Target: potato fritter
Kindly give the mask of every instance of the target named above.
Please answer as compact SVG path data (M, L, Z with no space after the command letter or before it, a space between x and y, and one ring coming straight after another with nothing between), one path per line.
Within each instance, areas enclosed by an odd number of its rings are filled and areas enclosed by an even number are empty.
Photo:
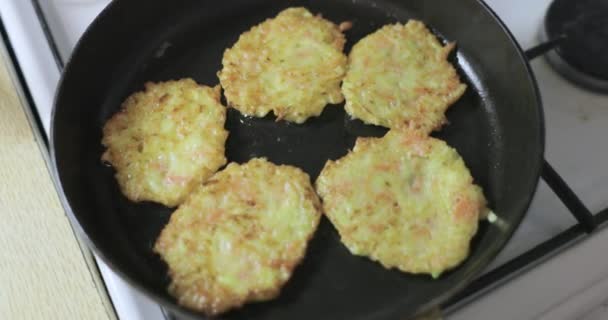
M379 262L386 268L397 268L401 271L415 273L427 273L436 278L444 271L460 264L468 256L470 240L476 232L480 215L485 215L487 208L481 188L474 184L471 176L462 159L455 150L442 141L428 136L421 132L393 129L382 138L358 138L353 151L337 161L328 161L316 182L316 188L323 201L324 212L340 234L342 241L352 254L370 257Z
M314 15L304 8L290 8L281 12L273 19L269 19L242 34L233 47L226 50L222 59L223 68L218 74L225 96L230 106L249 116L262 117L273 111L277 118L302 124L307 118L319 115L328 103L334 104L343 102L340 85L346 70L347 59L342 51L346 39L337 26L329 21Z
M220 102L220 86L213 88L199 85L191 79L159 83L146 83L144 91L135 93L126 99L122 105L122 110L115 114L104 126L102 143L107 149L101 159L111 164L116 170L116 178L124 195L132 201L154 201L170 207L176 206L182 202L194 187L209 177L225 164L224 146L228 133L224 128L226 109Z
M399 24L387 25L362 39L354 46L349 56L349 67L342 86L342 91L346 99L345 109L352 117L360 119L366 123L392 128L404 126L417 129L428 133L440 127L446 122L444 114L448 107L462 96L466 89L466 85L461 83L455 69L446 59L454 46L453 43L443 46L422 22L411 20L405 25Z
M254 159L243 165L232 163L205 182L176 210L158 238L154 249L168 263L171 280L169 291L181 305L210 315L217 314L250 302L268 300L278 295L282 286L290 277L295 267L304 257L307 245L318 225L321 214L321 206L307 174L295 167L282 165L278 166L263 159Z

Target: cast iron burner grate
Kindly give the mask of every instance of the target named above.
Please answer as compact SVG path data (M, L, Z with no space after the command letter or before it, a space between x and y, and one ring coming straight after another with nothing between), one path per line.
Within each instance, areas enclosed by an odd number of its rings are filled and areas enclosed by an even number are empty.
M545 40L557 40L555 51L547 53L547 58L551 66L567 79L583 87L601 92L608 93L608 0L581 0L577 1L565 0L555 0L548 9L544 23L544 34Z
M588 51L594 53L597 36L603 37L601 52L608 52L608 23L602 23L600 29L593 29L596 23L608 22L608 0L584 0L578 1L556 0L550 8L544 24L550 25L548 29L549 40L524 52L529 61L544 54L551 61L551 56L562 55L567 58L558 57L558 61L569 61L573 64L562 63L575 71L577 75L567 74L570 80L577 81L572 77L581 76L586 80L577 83L592 89L608 91L608 56L596 55L594 61L593 54L586 56L582 51L571 56L567 54L570 47L583 44L579 49L589 46ZM458 294L441 306L444 313L448 314L487 292L546 260L575 243L584 240L598 227L608 226L608 207L593 215L568 185L545 159L542 170L542 178L577 220L577 224L478 278ZM28 98L28 102L35 112L36 108L3 25L0 18L0 34L8 48L10 57L18 75L18 79ZM37 0L32 0L59 69L63 69L64 63L59 53L58 47L50 31L45 17ZM569 19L574 22L561 29L552 17L556 11L559 19ZM163 308L164 317L168 320L178 319ZM592 34L585 38L577 38L580 34L590 30ZM591 17L597 22L585 22L578 24L586 17ZM594 80L593 84L588 83L589 79ZM38 128L42 127L38 122ZM601 19L597 20L598 15Z

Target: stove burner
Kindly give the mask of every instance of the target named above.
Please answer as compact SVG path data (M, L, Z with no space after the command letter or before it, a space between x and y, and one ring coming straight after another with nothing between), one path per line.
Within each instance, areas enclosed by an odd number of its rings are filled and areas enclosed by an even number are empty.
M544 23L546 40L561 39L555 51L551 51L547 56L550 63L559 73L575 83L587 88L599 91L608 92L608 0L554 0L546 15Z

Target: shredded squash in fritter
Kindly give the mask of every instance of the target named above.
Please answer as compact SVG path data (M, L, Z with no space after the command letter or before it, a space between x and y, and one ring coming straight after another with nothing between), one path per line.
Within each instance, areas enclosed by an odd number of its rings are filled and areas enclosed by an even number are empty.
M243 165L232 163L209 179L190 196L174 213L156 242L155 249L168 264L171 281L169 290L181 305L212 315L240 306L248 302L268 300L278 295L282 286L290 277L297 264L303 259L307 245L318 225L321 214L320 204L307 174L297 168L283 165L277 166L263 159L254 159Z
M444 271L461 263L468 256L470 240L476 232L479 218L487 212L485 199L480 188L474 184L472 177L458 153L443 141L426 136L422 133L406 130L391 130L382 138L359 138L352 152L339 160L327 162L316 182L316 189L323 201L324 212L338 231L342 241L352 254L366 256L381 263L386 268L397 268L402 271L414 273L427 273L436 277Z
M302 124L307 118L319 115L327 104L336 104L344 100L340 90L340 85L346 70L347 57L342 53L345 39L338 26L320 17L312 14L304 8L289 8L242 34L234 46L225 51L222 62L223 68L218 75L229 105L246 115L262 117L273 111L277 118Z
M448 54L453 49L454 43L443 46L431 32L420 21L410 20L406 25L398 24L388 25L360 40L353 48L349 56L349 67L342 86L342 91L346 100L345 109L352 117L360 119L366 123L392 128L405 126L427 132L440 128L446 122L444 114L448 107L462 96L467 86L460 82L454 67L447 61Z
M122 110L115 114L104 126L102 144L108 148L101 158L112 165L116 170L116 177L124 195L132 201L153 201L172 207L181 203L192 189L214 173L225 164L224 146L228 133L224 128L226 108L220 104L220 87L212 88L199 85L190 79L160 83L146 83L144 91L135 93L126 99L122 106Z

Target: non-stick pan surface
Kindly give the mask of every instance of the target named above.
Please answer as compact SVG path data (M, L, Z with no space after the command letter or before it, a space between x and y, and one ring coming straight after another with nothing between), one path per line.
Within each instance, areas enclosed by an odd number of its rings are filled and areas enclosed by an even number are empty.
M66 68L57 94L53 118L52 145L54 165L68 211L90 245L118 273L135 287L182 316L202 316L179 307L167 293L166 267L150 248L173 210L151 203L132 203L122 196L113 175L113 169L102 164L101 128L127 95L142 88L144 82L192 77L201 84L215 85L224 49L232 45L243 31L290 6L304 6L335 22L353 21L353 28L347 32L347 53L355 42L385 24L415 18L424 21L442 38L458 42L458 48L451 58L469 87L464 96L448 111L449 124L436 134L460 152L477 182L482 186L491 206L500 218L497 224L482 223L468 259L459 267L434 280L427 276L416 276L382 268L379 264L351 255L340 242L337 233L327 221L323 220L302 264L276 300L249 305L220 317L224 319L402 319L445 301L481 271L504 245L524 215L537 183L543 150L544 129L541 108L535 82L521 51L505 28L483 3L473 0L448 1L432 0L338 0L282 1L242 0L210 1L189 0L169 1L134 1L114 0L83 36ZM242 117L234 110L229 110L226 126L230 133L226 148L229 161L243 162L253 157L267 157L275 163L294 165L306 170L314 180L327 159L335 159L346 154L357 136L381 136L385 129L367 126L346 116L341 106L328 106L322 115L301 125L278 122L273 118L255 119Z

